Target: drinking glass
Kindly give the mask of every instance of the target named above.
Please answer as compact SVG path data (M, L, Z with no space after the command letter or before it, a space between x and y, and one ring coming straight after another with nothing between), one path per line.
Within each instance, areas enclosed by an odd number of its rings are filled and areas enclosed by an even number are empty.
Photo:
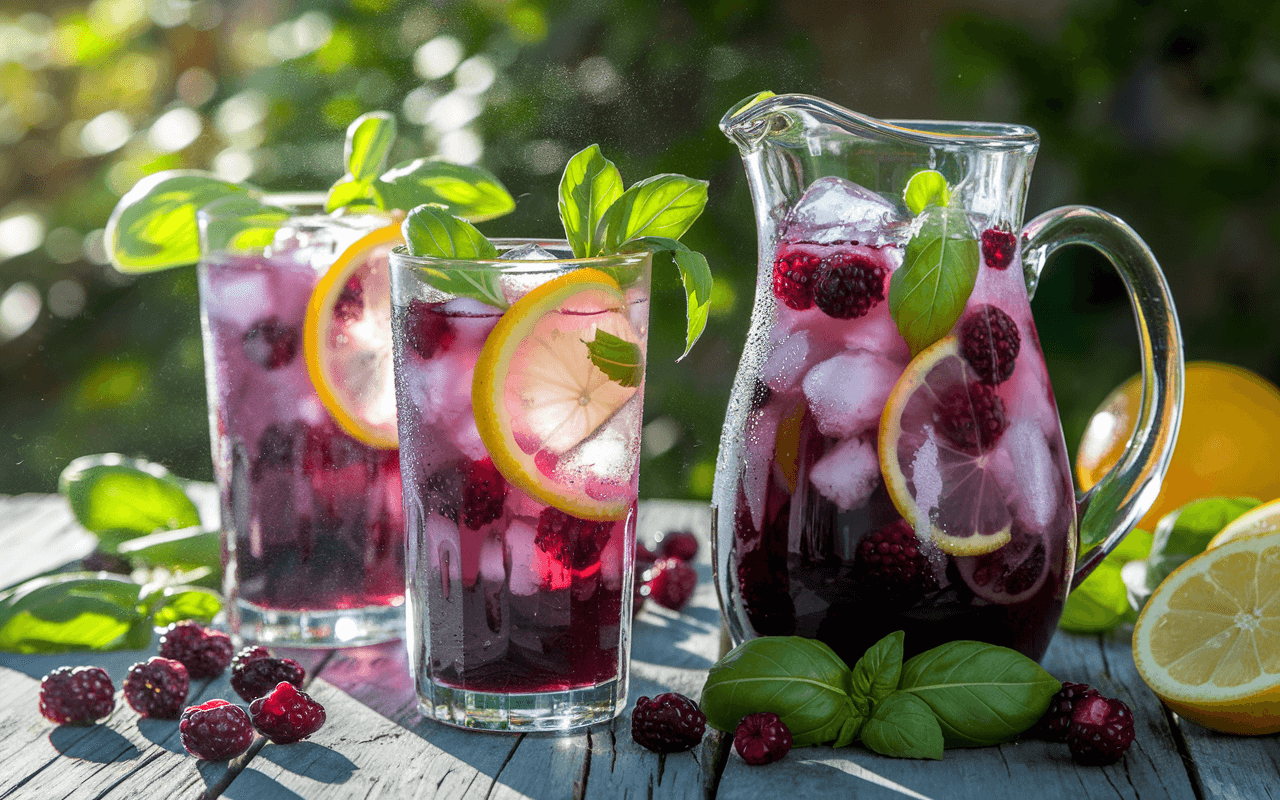
M574 259L565 241L498 240L499 260L451 260L410 256L398 249L391 256L396 389L407 535L408 605L406 638L419 701L427 716L453 725L494 730L566 730L612 719L626 705L638 467L651 260L647 253ZM639 355L639 369L618 380L600 370L587 346L608 334Z
M239 229L235 211L218 202L198 212L202 250L198 274L214 471L220 497L228 623L232 633L252 641L291 646L354 646L398 638L403 630L404 554L399 465L396 450L372 447L350 436L325 409L309 376L302 339L305 314L315 285L346 247L389 221L378 215L326 216L313 209L299 209L266 241L224 233ZM358 296L345 310L351 315L365 313Z

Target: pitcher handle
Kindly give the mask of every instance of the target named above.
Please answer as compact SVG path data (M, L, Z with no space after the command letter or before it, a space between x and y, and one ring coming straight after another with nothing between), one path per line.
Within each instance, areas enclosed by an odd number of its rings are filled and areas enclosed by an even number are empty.
M1141 353L1142 393L1135 429L1116 465L1090 490L1077 497L1078 528L1081 548L1092 548L1078 556L1072 586L1077 586L1111 551L1153 505L1174 450L1182 410L1184 370L1182 340L1173 299L1154 255L1137 233L1118 217L1089 206L1064 206L1039 215L1024 227L1022 235L1023 262L1029 295L1033 295L1047 258L1061 246L1076 244L1089 245L1107 257L1121 277L1135 313Z

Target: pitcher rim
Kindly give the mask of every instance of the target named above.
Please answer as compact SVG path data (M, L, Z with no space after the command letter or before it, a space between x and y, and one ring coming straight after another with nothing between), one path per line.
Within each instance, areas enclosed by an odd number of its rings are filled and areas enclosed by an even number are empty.
M1004 150L1018 150L1039 147L1039 134L1035 129L1022 124L981 121L878 119L854 112L824 99L804 94L781 94L756 102L745 101L730 109L721 120L720 129L733 140L739 140L734 132L773 113L790 108L807 108L873 134L927 146L949 145Z

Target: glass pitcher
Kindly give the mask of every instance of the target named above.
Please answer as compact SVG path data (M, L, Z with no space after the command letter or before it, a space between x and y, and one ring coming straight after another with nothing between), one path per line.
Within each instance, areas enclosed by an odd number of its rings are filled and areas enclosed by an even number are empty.
M1058 208L1022 225L1025 197L1039 138L1031 128L998 123L880 122L811 96L760 96L728 112L720 127L742 150L758 224L759 272L751 326L729 403L713 490L716 582L734 643L759 635L800 635L824 640L851 664L885 633L905 629L908 655L954 639L975 639L1011 647L1039 660L1049 645L1068 592L1116 545L1153 502L1174 447L1181 409L1183 364L1180 331L1169 291L1152 253L1127 224L1084 205ZM1047 257L1061 245L1090 244L1108 257L1120 273L1135 309L1142 353L1143 400L1135 432L1117 466L1087 494L1075 495L1058 414L1028 303Z

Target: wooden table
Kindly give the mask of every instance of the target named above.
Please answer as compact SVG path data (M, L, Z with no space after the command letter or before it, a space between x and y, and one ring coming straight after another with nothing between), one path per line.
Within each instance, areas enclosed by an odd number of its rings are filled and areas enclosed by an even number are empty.
M36 711L39 679L61 665L97 664L106 668L119 688L128 666L155 651L47 656L0 655L0 798L332 798L757 798L982 798L1259 798L1280 796L1280 741L1277 737L1245 738L1217 734L1182 721L1162 707L1137 676L1126 639L1058 635L1043 664L1055 677L1087 682L1129 704L1136 717L1137 740L1121 763L1105 768L1077 768L1064 745L1029 740L990 748L948 751L942 763L881 758L861 747L797 749L773 766L749 767L732 751L731 737L713 732L692 752L661 757L631 741L628 716L575 735L499 735L459 730L425 720L417 710L402 645L290 653L308 667L309 692L326 707L329 723L309 740L284 747L257 740L246 754L228 763L202 763L182 751L175 722L140 719L120 697L111 718L90 728L54 727ZM724 644L707 547L702 548L698 590L691 605L678 615L650 604L635 622L630 698L676 690L697 699L707 671ZM94 546L59 497L29 495L0 499L0 587L83 558ZM647 538L659 530L687 528L706 538L710 520L706 504L650 500L641 504L640 531ZM221 697L238 701L225 676L193 683L190 703Z

